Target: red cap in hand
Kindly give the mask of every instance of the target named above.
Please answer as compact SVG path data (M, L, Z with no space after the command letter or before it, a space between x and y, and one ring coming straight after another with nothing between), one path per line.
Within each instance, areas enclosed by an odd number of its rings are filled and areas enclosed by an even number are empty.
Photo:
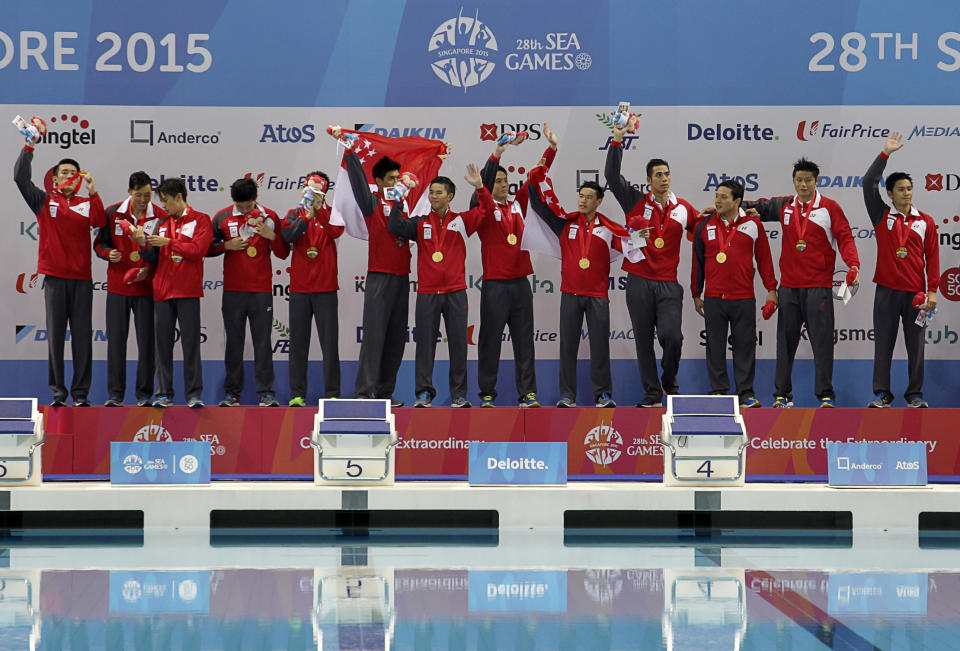
M762 315L765 320L769 320L775 311L776 309L776 304L772 301L767 301L764 305L762 309Z

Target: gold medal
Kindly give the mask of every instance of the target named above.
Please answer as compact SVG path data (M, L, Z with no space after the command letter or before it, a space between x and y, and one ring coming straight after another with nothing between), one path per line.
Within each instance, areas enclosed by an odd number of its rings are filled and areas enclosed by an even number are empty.
M796 249L800 251L804 251L807 245L806 244L805 240L801 239L799 239L796 244Z
M727 259L727 256L725 252L721 251L716 254L716 261L721 264L725 263Z
M175 263L179 263L182 261L183 257L180 255L176 254L172 254L171 256L171 260Z
M664 247L665 243L664 239L661 237L657 237L654 241L654 246L659 249Z
M135 250L129 253L129 259L134 262L136 262L140 261L141 257L140 252L136 250Z
M590 266L590 261L588 258L584 257L580 259L578 263L580 268L584 270L588 269Z
M317 248L312 246L307 249L306 254L308 257L312 259L317 257L319 252Z
M250 257L252 258L257 256L258 254L257 248L254 246L248 246L246 249L246 254Z
M896 254L898 258L902 259L906 258L908 254L908 249L904 246L902 246L897 249Z
M439 251L436 251L432 254L431 259L436 263L440 263L443 259L443 253Z
M516 245L518 240L517 236L515 234L511 233L506 238L509 245Z

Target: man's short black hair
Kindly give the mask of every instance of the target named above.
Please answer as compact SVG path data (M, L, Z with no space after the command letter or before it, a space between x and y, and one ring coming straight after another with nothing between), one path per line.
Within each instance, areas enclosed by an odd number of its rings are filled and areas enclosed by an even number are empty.
M242 203L256 200L258 195L257 182L250 178L241 178L234 181L230 188L231 199L235 202Z
M185 201L187 197L187 188L183 179L177 176L166 177L156 188L157 195L163 195L170 198L175 198L179 193Z
M717 187L727 187L731 192L733 200L742 200L744 195L744 186L734 179L730 179L720 183Z
M911 188L913 184L911 176L904 172L894 172L887 177L885 184L887 191L892 193L897 182L905 179L911 183Z
M387 156L384 156L375 163L372 169L372 174L374 179L384 179L391 171L399 171L401 168L401 164Z
M509 176L507 171L503 166L499 165L497 167L497 173L503 172L505 176Z
M430 183L431 187L434 184L441 184L445 186L448 193L454 196L456 191L456 187L454 183L450 178L443 176L436 176Z
M151 178L146 172L142 171L132 172L129 178L128 185L128 190L136 190L145 186L151 185Z
M654 168L658 166L666 166L669 173L669 164L666 160L658 158L654 158L649 160L646 166L646 170L647 178L652 178L653 174Z
M59 167L64 164L69 164L75 167L77 171L81 170L79 163L75 159L69 158L65 158L60 160L57 164L54 169L54 175L57 175L59 172Z
M820 170L817 164L805 158L800 158L794 163L793 170L793 177L795 177L798 172L808 172L812 173L815 179L819 177Z
M595 191L597 199L602 199L604 194L603 188L595 181L587 181L582 184L578 190L578 193L584 189L591 189Z

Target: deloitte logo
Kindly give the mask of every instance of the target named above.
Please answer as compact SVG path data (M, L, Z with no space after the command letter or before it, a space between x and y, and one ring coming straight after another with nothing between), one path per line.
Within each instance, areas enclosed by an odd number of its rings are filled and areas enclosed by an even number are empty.
M443 22L435 29L429 40L428 52L436 58L430 64L433 71L440 80L453 87L466 89L479 84L489 77L496 65L490 60L492 53L498 50L497 40L489 27L478 18L479 10L475 10L474 17L464 16L462 7L459 15Z
M146 442L167 442L172 441L172 437L168 430L157 424L149 424L140 428L134 435L133 441Z
M600 424L589 431L584 439L585 453L588 459L596 464L607 466L617 460L621 455L621 448L623 444L622 436L610 425Z
M123 467L126 472L132 475L139 473L143 467L143 461L141 457L135 454L130 454L125 457L123 461Z

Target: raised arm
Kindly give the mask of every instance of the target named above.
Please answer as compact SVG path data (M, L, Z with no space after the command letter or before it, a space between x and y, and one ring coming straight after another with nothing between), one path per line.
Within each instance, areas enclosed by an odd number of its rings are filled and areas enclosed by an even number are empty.
M883 150L874 160L863 177L863 186L864 202L872 224L876 225L882 220L886 212L887 207L882 198L879 189L880 180L888 159L891 154L903 147L902 136L899 132L893 132L886 141Z
M35 215L39 215L46 199L47 193L32 183L32 173L33 147L26 145L21 151L16 161L14 169L14 180L22 196Z
M614 125L613 130L614 134L613 139L608 149L604 173L606 181L625 214L631 211L644 196L642 192L634 187L621 174L623 150L623 137L627 130Z
M375 212L377 205L377 198L370 190L367 177L357 156L353 151L347 151L344 156L350 183L356 202L364 217L369 217Z

